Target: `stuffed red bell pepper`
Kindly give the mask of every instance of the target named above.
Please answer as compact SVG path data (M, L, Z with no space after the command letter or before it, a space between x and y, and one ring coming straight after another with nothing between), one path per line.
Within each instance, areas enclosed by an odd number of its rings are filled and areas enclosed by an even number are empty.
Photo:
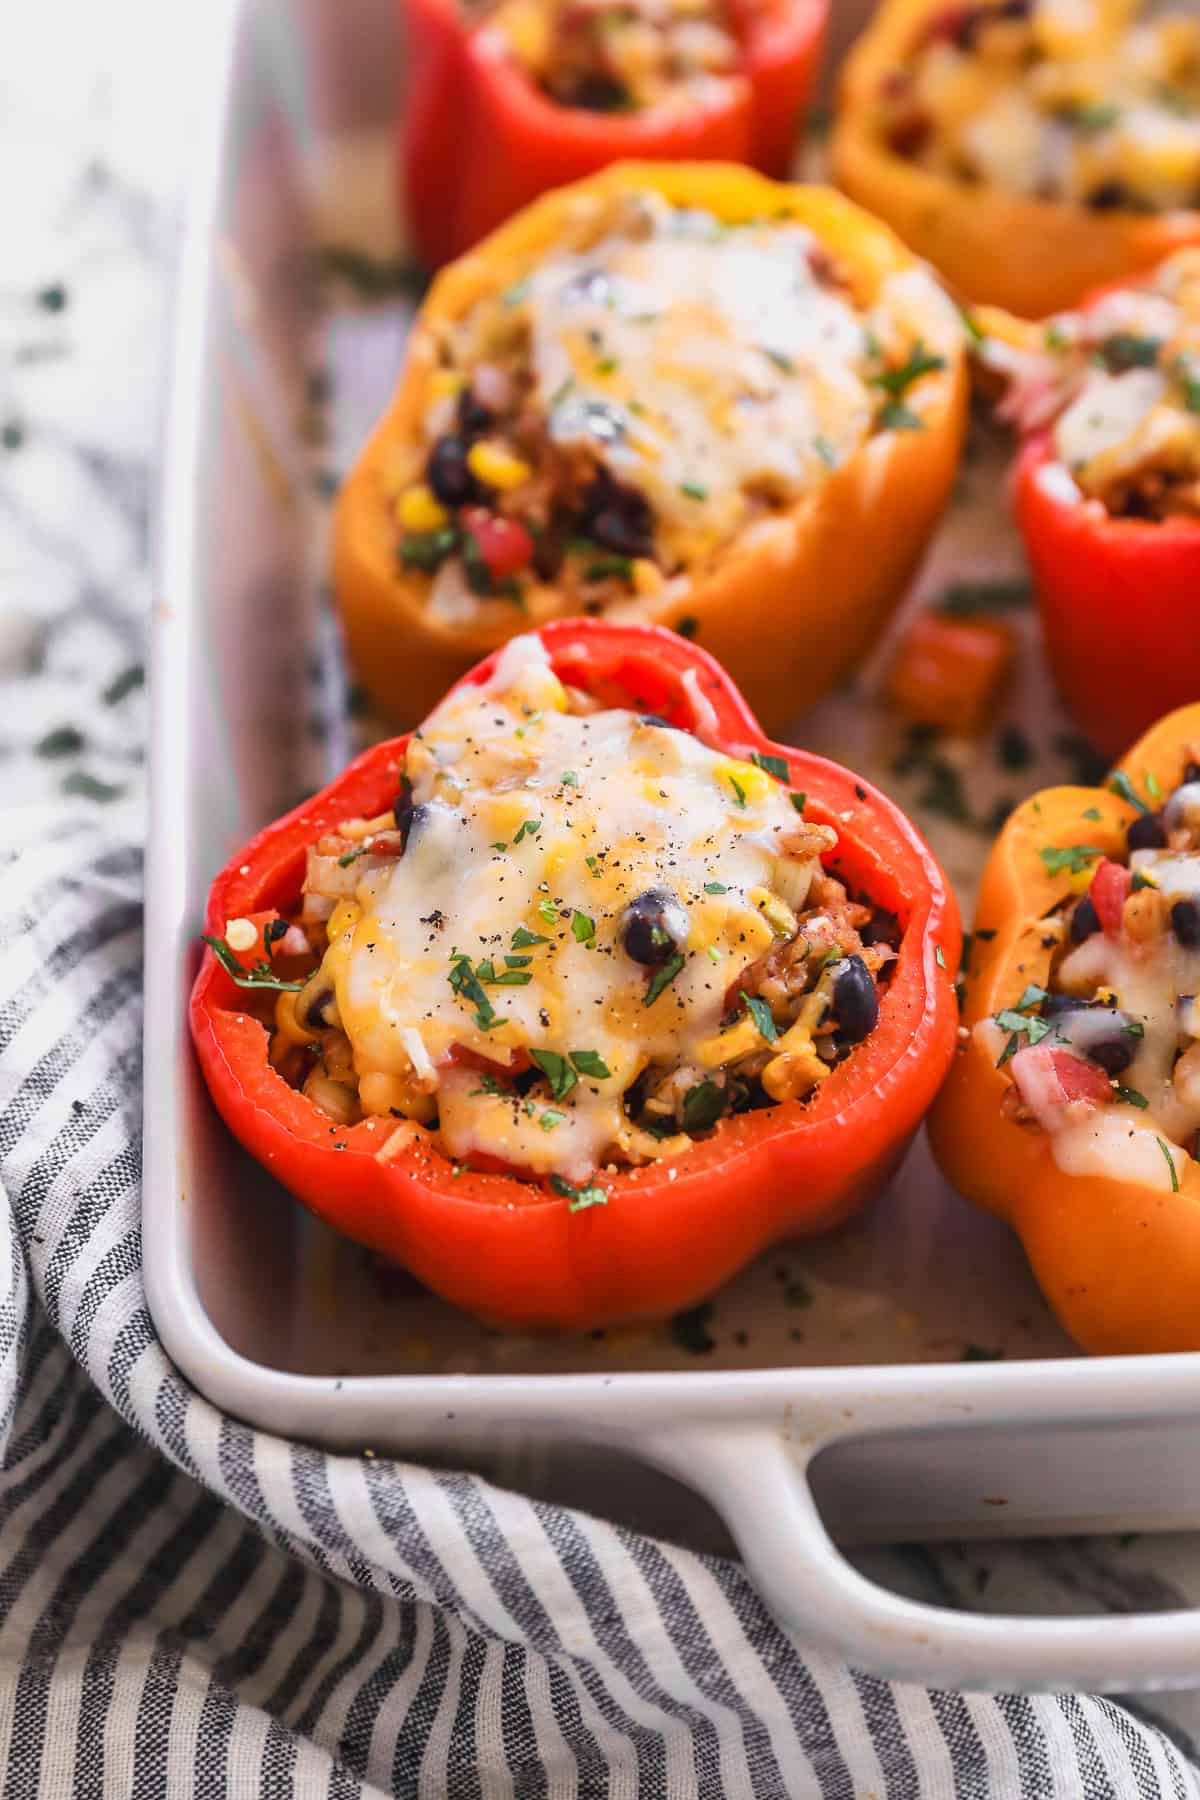
M1115 756L1162 714L1200 695L1200 635L1196 628L1200 591L1200 248L1177 252L1141 283L1103 290L1081 309L1033 327L990 311L981 312L983 362L1010 382L1003 406L1027 437L1016 473L1016 507L1035 582L1048 652L1058 685L1083 730L1105 753Z
M400 167L406 215L417 252L431 267L452 260L540 193L598 171L616 160L720 160L747 163L780 178L789 167L801 114L817 71L829 0L499 0L491 6L456 0L402 0L408 93L401 126Z
M770 1241L839 1223L887 1176L932 1100L953 1054L959 929L955 905L936 862L896 807L835 764L766 741L738 693L707 653L661 628L567 619L512 642L464 677L418 732L367 751L330 788L261 834L214 882L191 1014L194 1041L215 1102L239 1139L315 1212L475 1314L514 1327L576 1327L667 1315L709 1293Z

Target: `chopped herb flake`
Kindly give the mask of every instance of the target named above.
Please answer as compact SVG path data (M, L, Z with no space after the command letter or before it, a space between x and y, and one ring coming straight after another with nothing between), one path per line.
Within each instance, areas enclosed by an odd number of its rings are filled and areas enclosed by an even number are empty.
M751 756L751 761L762 770L779 780L786 782L790 776L787 761L780 757L755 751Z
M730 784L734 792L738 806L743 809L746 807L746 798L745 789L735 775L730 774L729 777Z
M570 1061L579 1075L599 1079L605 1079L611 1077L611 1071L598 1053L589 1049L569 1052Z
M514 836L513 841L514 845L519 844L527 835L535 835L542 828L542 821L538 818L528 818L522 822Z
M579 910L575 910L572 915L571 924L572 933L577 942L590 945L595 939L595 923L590 917Z
M796 812L802 814L807 803L807 797L806 793L793 791L790 795L791 804Z
M695 481L688 480L680 483L680 491L684 496L700 502L708 499L708 489Z
M723 1114L726 1104L726 1096L724 1090L710 1079L705 1079L689 1089L684 1095L682 1111L682 1122L685 1131L693 1135L711 1129Z
M761 1036L769 1043L777 1041L778 1033L769 1005L760 997L747 995L743 989L741 996Z
M299 992L306 984L302 981L285 982L275 975L269 963L265 960L257 961L249 971L243 967L225 940L203 933L203 940L211 949L224 970L239 987L250 989L263 989L278 992Z
M1139 1090L1118 1084L1114 1090L1118 1099L1141 1109L1148 1109L1148 1099Z
M550 1176L550 1185L555 1192L569 1201L568 1211L573 1213L606 1204L608 1196L606 1189L594 1183L578 1186L573 1185L558 1174Z
M1117 770L1109 777L1108 788L1141 813L1148 813L1150 809L1146 803L1136 792L1128 774L1123 770Z
M562 1100L577 1084L578 1076L565 1057L551 1050L531 1049L530 1054L531 1060L545 1076L555 1100Z
M651 1006L665 989L675 980L684 965L685 958L683 954L677 952L664 963L654 974L647 988L643 1003L647 1007Z
M1156 1137L1156 1141L1165 1160L1169 1171L1172 1192L1179 1192L1180 1186L1177 1170L1169 1145L1160 1137Z
M548 937L532 932L521 926L513 932L511 941L513 950L519 950L540 944L544 944L551 941Z
M718 881L704 883L704 892L710 895L721 895L725 894L729 891L726 885Z
M1081 873L1093 862L1105 855L1104 848L1085 844L1077 844L1061 847L1044 847L1038 852L1048 875L1054 875L1066 872L1074 875Z

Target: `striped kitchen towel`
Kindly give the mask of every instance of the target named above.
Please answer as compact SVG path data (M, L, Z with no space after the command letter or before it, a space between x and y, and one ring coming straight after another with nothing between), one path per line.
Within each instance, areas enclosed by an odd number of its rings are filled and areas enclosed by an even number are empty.
M40 808L7 818L0 909L0 1159L6 1287L0 1319L0 1763L11 1800L48 1796L401 1796L765 1800L777 1796L912 1800L1117 1800L1200 1797L1195 1772L1161 1734L1103 1699L990 1697L934 1692L860 1676L782 1632L734 1562L688 1553L457 1474L322 1452L251 1430L200 1399L165 1357L147 1313L139 1256L140 854L108 821Z

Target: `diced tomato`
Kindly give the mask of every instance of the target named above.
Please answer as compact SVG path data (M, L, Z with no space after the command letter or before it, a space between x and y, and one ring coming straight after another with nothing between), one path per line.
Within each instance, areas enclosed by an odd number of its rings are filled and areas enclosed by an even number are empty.
M517 573L529 565L534 551L534 541L526 527L518 521L494 514L481 507L473 507L464 510L461 516L462 525L475 541L481 558L491 575L498 579Z
M1116 937L1120 932L1123 907L1131 889L1132 877L1128 868L1105 858L1098 866L1090 884L1089 893L1104 933Z
M1062 1123L1071 1108L1094 1108L1108 1103L1114 1097L1111 1081L1101 1069L1066 1047L1041 1043L1021 1049L1011 1060L1012 1076L1023 1100L1042 1127L1049 1130Z

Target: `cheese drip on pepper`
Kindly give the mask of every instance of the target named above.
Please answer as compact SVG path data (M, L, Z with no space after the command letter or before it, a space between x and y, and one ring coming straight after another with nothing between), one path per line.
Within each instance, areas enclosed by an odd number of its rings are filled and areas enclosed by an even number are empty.
M793 930L834 833L802 822L786 789L761 768L709 748L695 737L624 710L573 711L538 639L520 637L505 649L489 682L451 695L413 740L407 757L413 807L404 856L365 875L330 918L326 962L367 1110L387 1112L390 1081L400 1110L415 1087L435 1096L441 1143L452 1157L488 1156L527 1172L583 1180L611 1153L628 1153L631 1127L623 1096L649 1064L716 1072L751 1046L768 1047L748 1013L731 1020L726 1001L751 963ZM669 896L670 952L647 967L627 950L628 907L651 890ZM540 1075L523 1093L506 1087L508 1076L531 1068Z

